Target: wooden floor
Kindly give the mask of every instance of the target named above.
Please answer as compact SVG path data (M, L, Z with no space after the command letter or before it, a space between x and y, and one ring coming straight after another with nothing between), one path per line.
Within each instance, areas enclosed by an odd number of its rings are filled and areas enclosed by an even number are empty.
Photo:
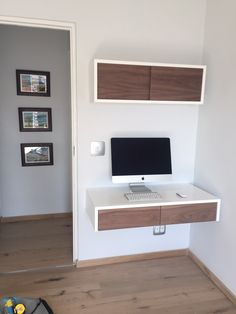
M8 295L13 295L33 297L41 297L46 299L53 309L55 314L81 313L88 314L131 314L135 313L166 314L236 314L236 308L201 271L187 255L183 257L167 258L153 260L110 265L83 269L77 269L73 268L3 275L0 276L0 297Z
M3 273L22 270L54 266L59 265L72 265L72 217L65 217L63 218L57 218L34 221L3 223L0 224L0 273Z

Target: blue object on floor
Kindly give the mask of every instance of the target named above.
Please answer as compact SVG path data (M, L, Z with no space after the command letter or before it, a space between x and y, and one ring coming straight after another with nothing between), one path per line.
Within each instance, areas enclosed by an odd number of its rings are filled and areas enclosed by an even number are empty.
M53 314L52 310L46 301L40 298L31 298L11 297L5 297L1 299L0 300L0 314L33 314L31 313L38 314ZM20 304L24 305L23 306L18 308L21 308L17 310L17 305L19 305ZM24 310L25 307L25 312Z

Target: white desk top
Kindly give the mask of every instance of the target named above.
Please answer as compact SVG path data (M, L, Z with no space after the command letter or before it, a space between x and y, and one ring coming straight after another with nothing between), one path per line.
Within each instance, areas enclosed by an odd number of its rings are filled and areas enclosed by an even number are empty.
M151 190L160 194L161 198L153 201L128 201L124 195L124 193L130 192L128 187L110 187L96 188L88 189L88 195L92 203L95 210L103 209L120 208L144 207L157 206L171 205L192 204L200 203L215 202L220 203L220 199L213 195L191 184L166 184L164 185L149 186ZM175 193L181 193L186 195L186 197L182 198Z

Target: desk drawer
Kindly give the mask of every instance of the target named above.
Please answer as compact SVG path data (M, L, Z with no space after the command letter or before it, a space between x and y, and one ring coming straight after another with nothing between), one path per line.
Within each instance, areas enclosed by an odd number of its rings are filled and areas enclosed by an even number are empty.
M195 204L178 205L172 206L165 206L161 207L161 224L164 225L174 224L189 223L197 222L216 221L217 205L216 201L211 203Z
M160 209L159 205L154 207L128 208L117 209L101 210L98 211L98 230L102 230L119 229L125 228L140 227L151 226L160 224Z

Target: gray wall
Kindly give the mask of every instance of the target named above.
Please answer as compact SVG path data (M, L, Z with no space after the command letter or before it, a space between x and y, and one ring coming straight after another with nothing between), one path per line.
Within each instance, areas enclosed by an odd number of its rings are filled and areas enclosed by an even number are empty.
M9 216L28 215L71 211L71 178L70 105L69 53L69 34L64 31L8 26L0 26L1 53L0 58L0 141L0 202L1 210L0 215ZM15 69L47 70L51 72L51 97L16 96ZM18 113L18 107L52 107L53 132L19 132ZM21 167L20 143L52 142L54 146L54 166L26 167Z

